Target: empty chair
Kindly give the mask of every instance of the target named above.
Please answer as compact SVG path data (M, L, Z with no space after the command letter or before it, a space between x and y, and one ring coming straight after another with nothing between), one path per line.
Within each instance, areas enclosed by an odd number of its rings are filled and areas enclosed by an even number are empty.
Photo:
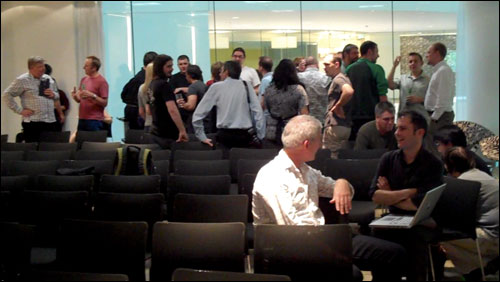
M169 150L153 150L155 151L151 151L153 161L167 160L170 161L171 159L171 151Z
M96 151L91 151L81 150L76 152L75 156L75 160L110 160L114 163L116 159L117 154L117 150Z
M121 175L117 176L113 175L102 175L100 183L100 192L121 193L140 193L144 194L153 193L160 193L160 189L161 177L158 175L152 175L148 176L142 175L135 176Z
M9 175L8 174L8 166L7 161L5 162L2 160L0 160L1 166L1 176Z
M38 150L41 151L69 151L76 152L77 148L77 143L63 143L45 142L41 142L40 141Z
M30 176L30 185L36 186L36 177L39 175L55 175L60 162L58 161L13 161L8 169L9 175L13 176L22 175L26 175Z
M239 183L241 183L241 188L239 191L240 194L246 194L249 200L248 213L248 221L249 223L253 222L252 206L253 194L253 186L255 181L256 175L257 174L244 174L242 179L241 179Z
M0 222L0 265L2 269L1 277L3 281L14 281L18 280L19 274L29 269L30 265L30 255L33 244L35 232L34 230L34 226L15 223Z
M55 191L53 192L62 191L86 191L89 193L91 193L94 181L94 177L92 175L72 176L63 176L59 175L55 176L51 175L39 175L38 178L36 190L45 191Z
M181 267L186 268L207 269L240 272L244 272L244 261L245 253L244 249L245 239L245 227L243 223L181 223L159 222L154 225L151 273L151 281L165 281L170 279L174 270Z
M108 131L104 130L96 131L86 131L78 130L76 134L76 138L75 139L76 143L78 143L78 147L81 148L81 144L86 141L89 142L106 142L107 138Z
M119 142L111 142L107 143L99 142L94 142L84 141L81 146L81 150L88 151L107 151L116 150L116 149L121 147L121 143Z
M262 274L219 271L196 270L192 269L179 268L174 271L172 277L172 281L291 281L290 277L284 275Z
M137 194L115 193L101 193L97 193L95 200L93 217L97 220L116 221L145 221L149 223L153 223L164 219L165 211L165 202L163 194Z
M1 146L1 150L4 151L24 151L24 152L36 150L38 145L37 143L3 143Z
M31 184L29 175L20 175L18 176L4 176L0 178L1 180L1 186L0 190L3 191L22 191L26 188Z
M125 136L125 143L128 144L150 144L155 142L152 139L150 134L145 132L144 130L130 129L126 131Z
M20 197L25 189L28 187L32 187L30 177L26 175L19 176L1 176L0 199L0 221L4 221L8 222L10 221L17 222L19 217L18 209Z
M146 222L112 222L69 220L62 223L61 234L57 250L57 270L80 272L103 273L117 273L126 274L131 281L145 281L145 264L144 264L146 245L147 231L148 227Z
M170 161L168 160L158 160L153 162L153 175L160 175L161 179L160 189L161 193L165 194L166 196L168 186L170 167ZM151 151L154 152L156 151Z
M100 184L100 180L102 175L108 175L114 173L114 165L113 161L109 160L70 160L66 161L62 161L61 168L78 169L88 168L90 167L94 168L92 174L94 177L94 190L98 190Z
M238 162L238 190L241 191L243 190L242 185L242 180L244 175L247 174L254 174L256 175L263 166L267 164L271 160L256 160L240 159ZM243 194L245 193L240 193Z
M177 142L172 143L171 148L172 151L181 150L214 150L215 148L216 147L211 147L208 145L197 141L195 142L187 142L175 143Z
M204 222L208 223L213 222L238 222L247 223L247 217L248 197L245 195L206 195L184 194L180 193L175 196L173 212L173 220L180 222Z
M279 151L276 149L256 149L236 148L232 148L230 151L229 156L231 168L231 176L233 182L237 182L238 164L238 160L242 159L261 160L269 160L273 159L277 155Z
M326 160L330 159L331 153L332 152L328 149L322 149L318 150L315 156L315 160L308 162L307 164L313 168L322 171L324 168Z
M387 149L378 149L362 150L340 149L339 148L338 158L341 159L379 159L386 151L387 153Z
M217 175L229 175L230 173L229 160L178 160L175 164L175 171L174 169L176 175L196 175L200 176ZM207 152L212 152L211 150Z
M255 225L254 256L255 273L263 273L287 275L294 281L302 280L317 281L330 280L341 281L352 280L353 269L352 264L352 247L351 230L348 224L339 224L337 225L307 226L261 225Z
M39 141L42 142L49 142L64 143L68 143L69 141L71 132L69 131L60 131L62 132L54 131L43 131L45 132L41 132Z
M21 276L23 281L129 281L128 275L123 274L92 273L71 272L61 271L48 271L36 270L32 270L27 273Z
M369 232L368 224L374 219L376 204L371 199L369 195L369 189L377 171L379 159L360 159L356 160L352 159L331 159L326 161L326 165L324 174L334 179L343 178L349 181L355 190L354 197L352 203L352 209L349 215L349 221L358 223L362 228L362 233Z
M24 157L25 152L23 151L1 151L1 160L5 162L16 161L21 161L25 160Z
M2 134L1 137L1 144L7 143L8 139L8 134Z
M174 162L178 161L179 160L222 160L223 156L223 154L222 150L214 150L210 151L204 150L199 151L197 150L176 150L174 153L173 158Z
M170 177L170 190L171 194L180 193L201 194L228 195L230 190L230 177L227 175L203 176L191 176L175 175Z
M69 160L72 158L72 154L74 154L70 151L30 151L26 153L26 160L29 161L47 161L54 160L58 161Z

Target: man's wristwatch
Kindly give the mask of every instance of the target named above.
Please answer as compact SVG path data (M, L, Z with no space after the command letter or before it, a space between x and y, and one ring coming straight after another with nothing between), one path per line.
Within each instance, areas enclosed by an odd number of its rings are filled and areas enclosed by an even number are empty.
M93 98L94 100L98 97L97 96L96 94L93 94Z

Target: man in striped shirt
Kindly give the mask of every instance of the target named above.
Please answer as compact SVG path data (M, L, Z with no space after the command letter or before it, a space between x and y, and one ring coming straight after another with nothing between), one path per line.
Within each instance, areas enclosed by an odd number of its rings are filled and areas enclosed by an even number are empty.
M28 59L28 66L29 72L23 74L16 78L4 92L3 97L8 107L16 113L22 115L22 125L26 142L38 142L41 132L48 131L55 131L57 122L54 113L54 101L60 98L54 82L52 78L45 74L45 70L44 59L39 56L35 56ZM15 97L21 98L21 106L15 101Z

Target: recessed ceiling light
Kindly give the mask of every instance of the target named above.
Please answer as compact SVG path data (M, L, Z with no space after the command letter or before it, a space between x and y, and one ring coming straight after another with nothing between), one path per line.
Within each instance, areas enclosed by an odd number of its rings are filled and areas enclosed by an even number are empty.
M232 17L232 19L240 19L240 17Z

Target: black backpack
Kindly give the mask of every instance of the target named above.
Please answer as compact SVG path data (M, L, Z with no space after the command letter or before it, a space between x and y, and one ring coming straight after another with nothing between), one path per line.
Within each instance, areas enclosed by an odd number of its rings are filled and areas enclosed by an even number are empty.
M151 175L153 171L152 159L151 150L147 148L142 148L137 146L131 145L125 145L122 147L117 149L117 164L115 172L115 175Z

